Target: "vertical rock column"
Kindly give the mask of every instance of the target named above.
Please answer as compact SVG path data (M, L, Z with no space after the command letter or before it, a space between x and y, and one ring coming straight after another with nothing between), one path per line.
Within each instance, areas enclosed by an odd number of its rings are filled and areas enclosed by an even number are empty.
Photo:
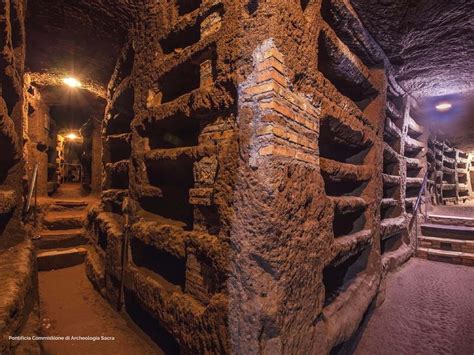
M468 154L456 148L456 171L457 189L457 193L458 201L463 202L467 201L470 197L470 192L472 192L472 188L470 183L469 170Z
M240 155L234 206L236 211L232 226L232 259L228 285L230 299L229 324L232 342L237 352L245 353L257 349L264 353L326 352L350 337L377 293L381 274L378 206L381 199L381 151L386 80L385 71L354 54L371 50L345 36L341 39L337 22L329 23L322 19L319 4L259 4L253 15L258 20L271 13L265 31L256 30L250 70L246 71L239 88L239 109ZM353 21L357 21L353 12L344 9ZM294 36L302 41L287 41Z
M49 138L50 122L49 109L42 99L41 94L36 88L31 87L27 94L28 102L28 138L27 150L28 148L27 173L31 180L35 164L39 162L38 179L38 195L42 196L46 196L48 192L48 174L51 170L55 171L56 166L49 166L48 155L48 150L56 148L50 146L50 136Z
M27 136L27 109L23 79L25 47L24 42L24 1L3 1L0 7L0 44L2 48L0 56L0 192L0 282L2 290L0 294L0 353L9 353L13 351L20 353L39 352L37 343L22 344L12 341L7 337L18 335L34 335L38 322L38 304L36 267L32 244L26 240L26 233L21 219L23 203L25 169L23 158L23 141Z
M149 332L164 350L197 353L231 353L227 328L227 298L225 286L229 262L228 243L228 228L233 212L230 208L237 150L235 131L236 122L235 87L231 73L232 58L238 49L228 45L235 36L236 3L216 1L193 2L179 1L142 13L146 19L135 41L136 49L135 76L136 114L132 124L132 150L130 170L130 198L131 222L128 264L126 268L125 291L125 309L141 328L147 329L146 321L153 325L154 331ZM157 21L165 12L170 20L164 24Z
M134 90L132 76L132 71L134 63L134 51L131 40L127 40L120 53L107 90L107 103L104 120L102 126L101 139L95 122L92 134L92 169L98 171L102 171L101 204L90 211L88 230L94 247L89 250L85 263L88 277L108 300L116 307L119 302L119 291L122 274L122 253L125 224L124 212L129 191L129 177L131 146L131 123L134 117ZM97 154L102 145L102 161L100 170ZM99 176L92 176L92 185L97 188Z

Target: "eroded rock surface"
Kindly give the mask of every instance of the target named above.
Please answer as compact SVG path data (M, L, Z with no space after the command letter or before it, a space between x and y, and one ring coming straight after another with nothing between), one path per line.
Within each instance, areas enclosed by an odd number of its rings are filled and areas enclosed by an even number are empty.
M397 69L398 79L408 92L419 97L428 96L436 96L455 93L473 91L472 58L474 54L474 47L472 19L472 10L474 2L470 0L466 1L386 1L374 2L351 0L352 4L371 33L387 54Z

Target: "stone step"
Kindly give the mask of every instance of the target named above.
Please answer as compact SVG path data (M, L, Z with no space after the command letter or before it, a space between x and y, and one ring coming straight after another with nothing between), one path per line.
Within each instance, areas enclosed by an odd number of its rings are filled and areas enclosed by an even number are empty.
M52 211L57 211L61 212L72 211L76 211L83 210L88 206L88 202L84 200L56 200L50 205L49 210Z
M434 224L448 225L461 226L474 227L474 218L445 215L437 214L430 214L429 213L428 218L429 223Z
M419 242L419 246L425 248L442 250L449 251L453 251L469 253L474 253L474 241L469 240L465 240L444 238L421 236L418 238Z
M72 214L49 213L45 217L43 222L46 229L51 230L62 230L79 229L83 227L85 216L84 214Z
M83 207L87 206L88 203L84 200L55 200L54 203L56 205L66 207Z
M417 257L433 261L443 262L447 263L464 265L469 266L474 266L474 253L467 253L454 251L450 251L420 247L419 247L417 251Z
M39 271L46 271L74 266L83 263L85 257L87 253L87 249L84 247L79 247L75 248L47 250L37 253L37 263Z
M430 223L421 225L421 229L422 235L427 236L444 238L466 240L474 240L474 227L460 226L447 225L437 224L431 224Z
M43 231L40 234L40 238L34 241L35 246L39 249L43 250L46 249L67 248L74 247L87 244L87 240L84 236L83 229L71 229L69 230Z

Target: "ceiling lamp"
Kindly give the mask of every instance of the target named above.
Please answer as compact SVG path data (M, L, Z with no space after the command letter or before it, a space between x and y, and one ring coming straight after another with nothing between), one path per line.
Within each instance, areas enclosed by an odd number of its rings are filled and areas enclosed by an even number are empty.
M79 138L80 137L76 134L72 132L68 134L67 133L66 138L69 140L73 141Z
M77 88L82 86L81 82L75 78L71 77L67 77L63 79L63 82L67 85L72 88Z
M441 112L445 112L449 111L452 107L452 104L448 102L444 101L439 103L435 106L437 111Z

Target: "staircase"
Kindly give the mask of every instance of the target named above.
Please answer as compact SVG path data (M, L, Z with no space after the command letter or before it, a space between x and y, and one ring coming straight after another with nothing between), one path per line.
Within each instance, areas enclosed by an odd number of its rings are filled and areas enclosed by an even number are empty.
M421 234L418 239L419 245L417 252L418 257L430 260L470 266L474 266L474 218L430 214L428 217L428 223L421 225Z
M63 268L73 266L83 262L87 251L86 245L87 240L84 236L83 226L85 221L88 203L83 200L55 200L48 209L43 221L43 229L39 234L39 238L34 241L37 248L37 262L39 271L44 271Z

